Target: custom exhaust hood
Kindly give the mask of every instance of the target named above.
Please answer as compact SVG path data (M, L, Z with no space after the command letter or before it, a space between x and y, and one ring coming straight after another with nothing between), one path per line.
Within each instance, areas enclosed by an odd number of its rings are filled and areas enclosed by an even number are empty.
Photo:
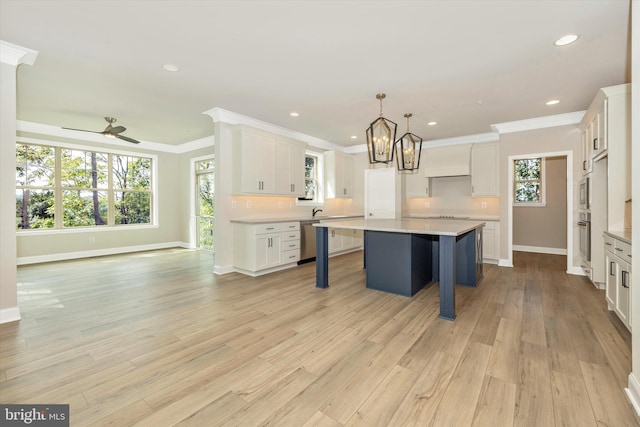
M470 175L470 157L472 144L461 144L448 146L429 148L423 153L425 165L425 177L429 178L436 177L440 177L461 176Z

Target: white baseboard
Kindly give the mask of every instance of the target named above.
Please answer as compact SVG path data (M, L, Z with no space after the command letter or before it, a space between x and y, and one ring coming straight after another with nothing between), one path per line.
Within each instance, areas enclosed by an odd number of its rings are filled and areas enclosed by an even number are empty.
M540 247L533 246L517 245L513 245L513 250L516 251L528 252L548 254L563 255L567 255L567 249L558 248Z
M513 267L513 264L507 259L499 259L498 262L498 266L503 267Z
M573 266L569 268L568 268L566 272L566 273L574 275L586 276L587 275L582 267L578 266Z
M164 243L119 247L104 249L84 251L52 254L39 256L25 257L18 257L16 261L16 265L24 265L48 262L69 260L127 253L153 250L173 248L177 247L186 248L190 247L188 243L182 242L166 242Z
M217 275L222 275L232 273L236 271L233 266L224 266L214 265L214 268L213 273Z
M0 324L12 322L21 320L21 318L20 311L18 307L12 307L10 308L4 309L0 309Z
M635 376L633 372L631 372L628 377L628 387L624 390L630 402L634 408L637 414L640 416L640 383Z

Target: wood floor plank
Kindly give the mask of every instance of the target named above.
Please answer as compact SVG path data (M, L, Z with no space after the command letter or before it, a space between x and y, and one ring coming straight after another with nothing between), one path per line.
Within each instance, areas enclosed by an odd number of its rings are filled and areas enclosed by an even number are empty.
M600 425L615 426L629 426L640 425L640 419L633 412L630 404L623 391L615 379L609 367L582 361L580 363L586 387L595 416Z
M484 277L477 288L456 286L456 321L439 320L439 287L432 282L410 299L365 288L361 251L330 258L330 289L315 289L315 265L311 263L256 278L239 274L213 275L213 256L205 252L176 248L18 267L19 301L23 321L0 325L0 401L7 403L69 403L73 425L212 425L338 426L346 423L389 426L510 425L517 426L640 425L623 392L631 366L631 335L606 305L603 291L596 289L585 277L567 275L565 256L514 252L513 268L484 265Z
M387 425L397 409L398 404L403 401L406 394L415 382L416 378L415 372L396 364L379 386L374 389L372 393L345 425L351 427L358 426Z
M566 373L551 370L551 375L552 393L554 405L554 412L555 424L558 426L594 426L598 424L590 402L589 397L583 378L574 376Z
M472 425L477 426L508 426L513 424L515 407L516 393L516 384L488 375L487 375L484 382L473 420Z
M523 341L518 364L518 380L513 427L546 426L553 426L555 423L553 415L553 403L551 381L551 375L549 367L549 360L546 346Z
M454 371L453 375L432 419L429 426L464 426L471 425L477 404L478 404L491 351L491 347L480 343L470 343Z
M441 351L437 351L413 385L389 422L389 426L405 427L409 427L413 426L417 427L429 425L437 409L452 376L458 360L454 357Z
M518 362L521 346L521 322L507 318L501 318L496 338L491 350L491 354L487 370L487 374L511 383L516 384L517 380L518 366Z

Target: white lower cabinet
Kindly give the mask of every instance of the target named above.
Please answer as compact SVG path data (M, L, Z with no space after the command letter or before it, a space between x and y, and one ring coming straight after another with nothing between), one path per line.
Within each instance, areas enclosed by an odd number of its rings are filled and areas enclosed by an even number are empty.
M483 231L483 262L498 263L500 252L500 221L486 221Z
M605 294L609 310L614 311L622 321L625 326L631 331L631 312L630 308L631 298L631 285L632 281L631 270L631 245L610 235L605 234L604 238L605 242L605 252L606 274L605 283L606 289Z
M363 230L343 229L328 228L328 253L332 254L349 251L353 251L355 249L360 249L363 244Z
M234 223L234 268L239 272L253 276L264 274L275 271L295 265L300 258L300 227L299 222L287 222L283 223L251 224L241 223Z

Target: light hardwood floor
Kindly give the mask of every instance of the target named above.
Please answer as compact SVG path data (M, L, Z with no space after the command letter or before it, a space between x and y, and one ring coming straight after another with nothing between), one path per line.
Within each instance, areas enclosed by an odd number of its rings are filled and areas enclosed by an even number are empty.
M102 425L291 426L631 426L640 425L623 392L631 366L630 334L606 306L603 295L584 278L565 274L564 256L515 253L513 269L485 265L485 278L477 289L456 286L457 318L454 322L438 319L438 286L431 284L412 299L365 289L361 251L330 259L330 289L314 289L315 263L257 278L233 274L215 277L210 253L177 249L19 267L19 302L23 321L0 325L0 401L4 403L70 403L72 426Z

